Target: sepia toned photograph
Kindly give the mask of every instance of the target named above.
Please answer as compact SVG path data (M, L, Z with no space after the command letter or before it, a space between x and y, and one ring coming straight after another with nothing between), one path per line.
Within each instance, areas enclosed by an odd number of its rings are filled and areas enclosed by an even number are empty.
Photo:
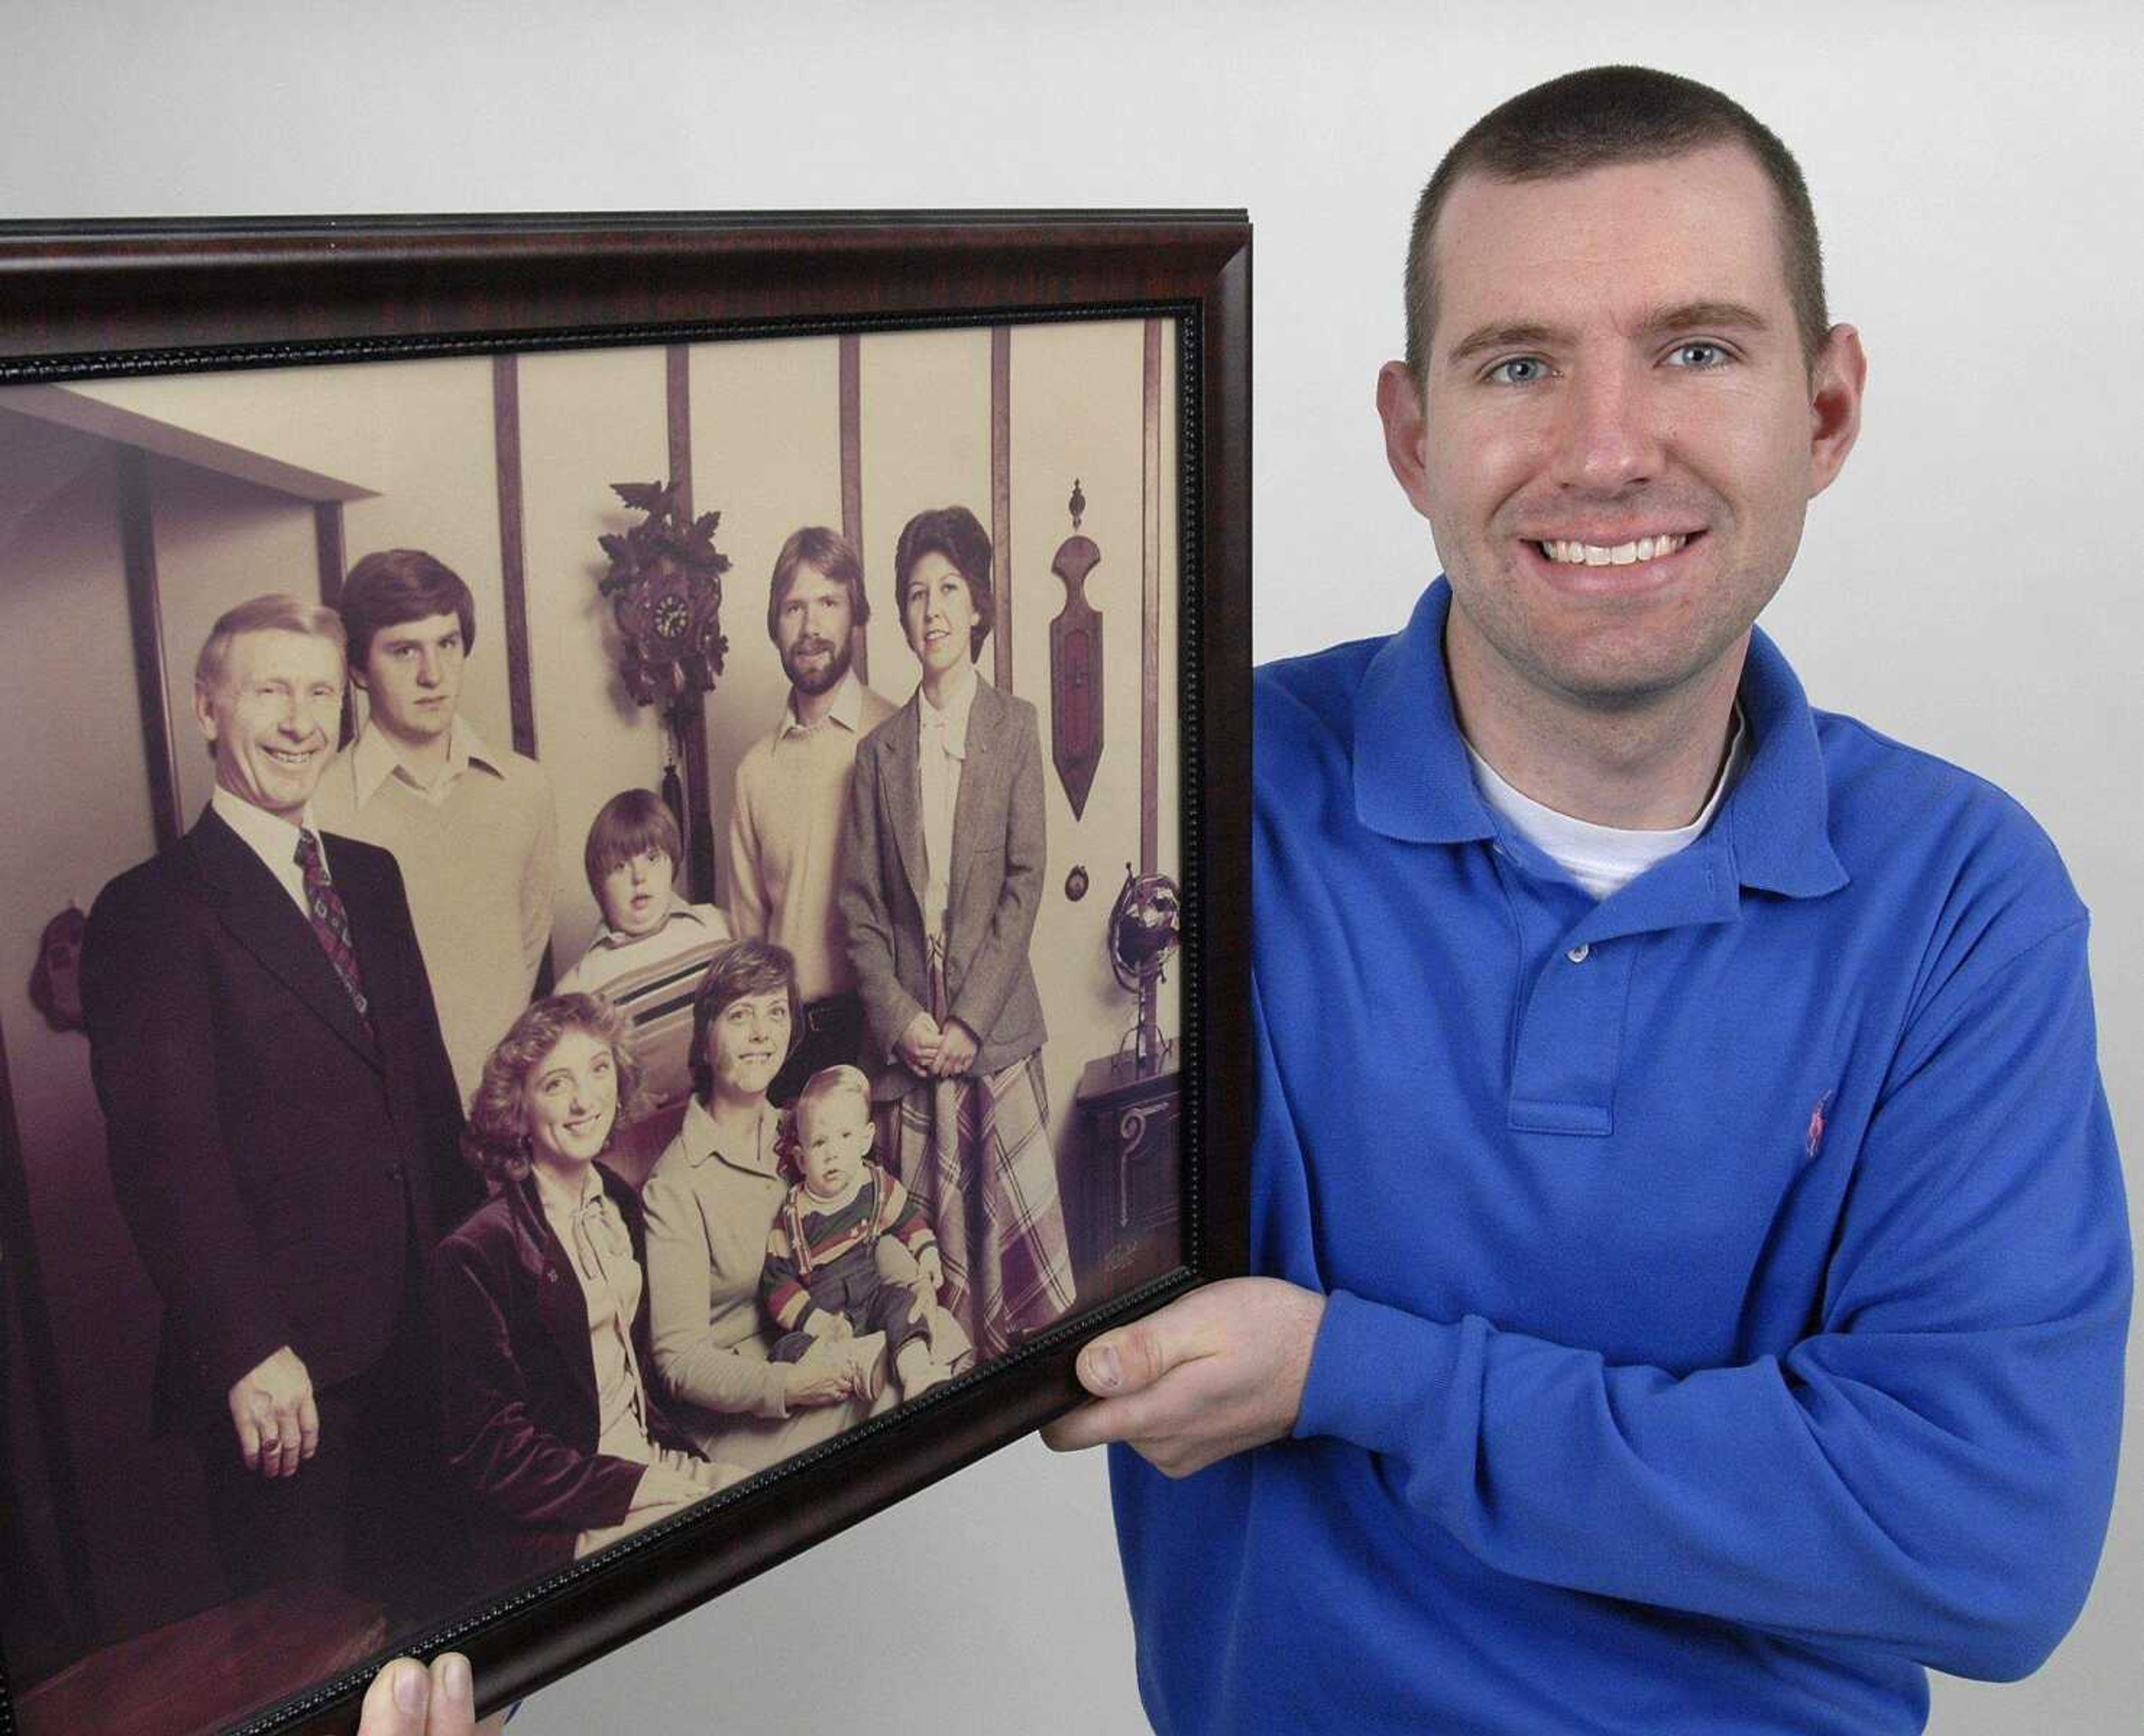
M7 1296L0 1639L14 1725L30 1735L290 1728L369 1662L473 1630L545 1583L782 1498L785 1468L871 1443L1185 1267L1184 321L1148 314L37 381L0 388L0 680L12 718L4 935Z

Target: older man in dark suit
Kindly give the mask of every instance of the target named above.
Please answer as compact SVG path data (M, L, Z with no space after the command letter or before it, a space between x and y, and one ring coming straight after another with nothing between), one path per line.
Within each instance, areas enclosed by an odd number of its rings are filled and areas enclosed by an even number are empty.
M219 619L197 662L193 707L217 767L213 799L186 837L107 885L89 917L83 964L84 1000L116 1195L166 1312L153 1394L156 1428L192 1432L205 1447L212 1523L236 1592L296 1578L338 1580L397 1603L390 1529L371 1517L391 1490L420 1482L433 1404L423 1381L422 1261L455 1208L474 1197L454 1155L461 1111L395 861L384 850L310 829L307 805L335 747L345 676L343 629L334 612L292 597L265 596Z

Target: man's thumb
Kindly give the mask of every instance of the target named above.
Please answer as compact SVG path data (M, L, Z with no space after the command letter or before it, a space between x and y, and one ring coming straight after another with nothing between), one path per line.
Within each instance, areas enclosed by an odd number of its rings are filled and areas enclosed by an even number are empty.
M1144 1322L1123 1330L1101 1335L1084 1348L1077 1362L1077 1373L1083 1386L1094 1396L1106 1397L1142 1391L1166 1371L1167 1363L1159 1337Z

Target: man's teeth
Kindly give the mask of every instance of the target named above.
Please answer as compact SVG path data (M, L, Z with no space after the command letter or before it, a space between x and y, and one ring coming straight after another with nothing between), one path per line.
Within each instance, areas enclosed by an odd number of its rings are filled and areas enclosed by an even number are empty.
M1554 563L1595 566L1642 563L1680 550L1690 540L1686 534L1673 534L1639 539L1610 546L1591 544L1575 540L1553 539L1538 543L1546 558Z

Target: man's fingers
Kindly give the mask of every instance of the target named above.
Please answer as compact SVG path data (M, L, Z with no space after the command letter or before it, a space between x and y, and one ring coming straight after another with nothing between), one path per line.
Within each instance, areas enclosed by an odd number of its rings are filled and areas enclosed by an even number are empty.
M425 1736L425 1714L431 1694L431 1679L421 1665L406 1658L391 1662L376 1675L363 1701L358 1736Z
M1145 1391L1177 1365L1204 1353L1188 1320L1172 1306L1129 1327L1099 1335L1083 1349L1076 1362L1076 1373L1083 1386L1099 1398Z
M430 1706L425 1736L471 1736L475 1729L473 1679L468 1659L459 1653L445 1653L434 1661L430 1674Z
M1074 1451L1114 1442L1126 1442L1144 1453L1159 1431L1171 1426L1173 1407L1184 1402L1174 1395L1140 1392L1118 1397L1093 1400L1044 1428L1045 1443L1057 1451Z
M1123 1401L1092 1399L1074 1411L1045 1425L1040 1431L1042 1440L1050 1450L1061 1452L1078 1451L1123 1439L1123 1436L1111 1426L1111 1418L1120 1412Z
M242 1460L248 1471L257 1471L261 1469L262 1435L259 1426L251 1416L235 1417L234 1423Z
M1115 1442L1127 1446L1168 1477L1182 1477L1205 1468L1233 1449L1202 1441L1183 1427L1182 1399L1173 1394L1142 1393L1120 1398L1092 1401L1042 1428L1041 1436L1046 1446L1055 1451L1072 1451Z
M320 1443L320 1426L318 1408L313 1396L309 1391L300 1405L298 1414L301 1458L309 1461L315 1457Z

